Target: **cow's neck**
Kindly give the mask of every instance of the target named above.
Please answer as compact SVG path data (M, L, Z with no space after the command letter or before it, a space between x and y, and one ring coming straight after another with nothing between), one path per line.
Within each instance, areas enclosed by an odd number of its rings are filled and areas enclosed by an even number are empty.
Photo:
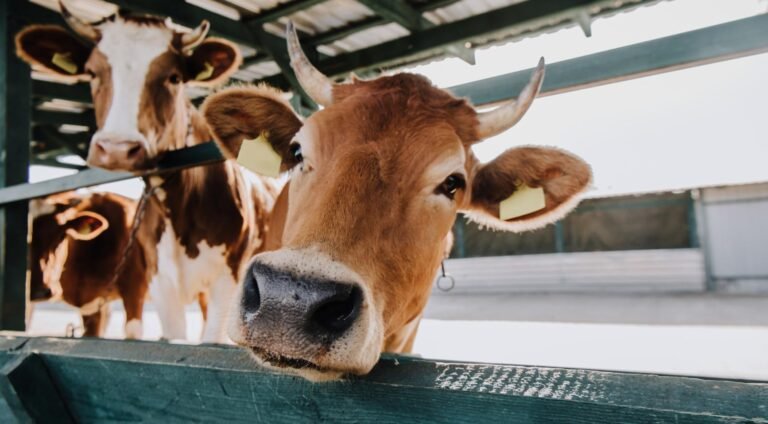
M190 257L195 257L198 253L199 242L205 241L211 246L238 243L244 219L243 212L238 206L242 204L240 197L244 196L241 173L230 163L225 162L190 168L164 176L161 180L150 179L149 184L160 185L153 204L164 217L165 225L171 225L174 233ZM170 125L164 136L170 138L160 141L170 149L178 149L211 141L211 137L202 116L193 106L186 104L183 110ZM221 216L226 216L227 220L221 220Z

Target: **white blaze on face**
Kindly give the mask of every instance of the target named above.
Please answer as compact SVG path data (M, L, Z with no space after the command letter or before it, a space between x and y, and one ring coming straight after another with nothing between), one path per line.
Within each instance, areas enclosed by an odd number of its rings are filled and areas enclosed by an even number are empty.
M98 133L112 136L119 140L132 141L141 141L147 150L151 151L146 139L141 133L138 125L140 102L150 65L158 56L169 50L173 35L170 29L126 22L118 18L112 22L107 22L99 26L102 36L97 48L106 57L111 69L112 98L104 125Z

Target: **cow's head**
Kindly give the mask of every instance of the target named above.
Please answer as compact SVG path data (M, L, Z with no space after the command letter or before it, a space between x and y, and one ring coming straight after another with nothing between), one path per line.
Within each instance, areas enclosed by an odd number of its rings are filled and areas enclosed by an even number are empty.
M109 228L109 222L105 216L93 210L92 196L83 196L73 193L68 193L30 201L30 214L32 222L32 236L30 248L31 266L30 297L33 301L59 297L63 294L60 279L68 254L70 240L88 242L96 238Z
M189 104L184 93L184 85L214 86L226 80L241 64L241 55L238 48L225 40L206 38L210 23L204 21L191 32L179 32L170 20L147 16L123 16L116 14L95 23L87 23L72 15L61 3L61 11L66 21L85 43L60 26L34 25L24 29L16 37L17 52L21 58L47 72L90 82L98 130L92 138L87 159L89 165L109 169L135 171L151 167L162 152L184 146L191 131L188 112Z
M212 132L229 156L237 155L243 140L265 135L291 172L288 213L282 249L256 256L245 279L229 335L239 344L249 347L260 361L313 379L333 378L344 373L365 374L373 367L382 351L409 351L450 231L458 211L496 230L523 231L543 226L567 214L591 180L590 167L576 156L556 148L520 147L509 149L490 163L479 163L470 146L510 128L527 112L543 81L543 61L517 100L480 114L467 102L431 85L424 76L401 74L336 85L314 68L303 54L291 24L287 33L292 66L304 90L324 108L302 123L279 97L262 87L230 89L209 97L203 109ZM543 188L545 205L542 209L507 220L499 219L499 204L523 186Z

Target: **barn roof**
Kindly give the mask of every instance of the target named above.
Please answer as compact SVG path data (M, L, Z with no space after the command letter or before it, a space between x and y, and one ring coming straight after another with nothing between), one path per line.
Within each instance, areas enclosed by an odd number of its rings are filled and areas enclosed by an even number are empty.
M66 0L67 6L79 16L96 21L121 9L170 17L178 24L193 28L203 19L211 21L213 34L227 38L241 46L245 57L243 67L233 76L236 80L251 82L264 81L285 90L292 89L283 33L289 19L295 22L308 55L322 72L332 76L343 77L351 72L366 76L390 69L455 55L471 63L474 59L474 49L504 43L578 24L587 32L591 19L622 12L661 0L308 0L110 0ZM62 154L83 153L94 125L86 85L64 86L46 81L37 81L34 87L38 108L35 113L33 153L40 158L54 158ZM21 14L30 22L62 23L58 13L58 0L33 0L21 3ZM190 91L192 97L205 96L205 90ZM304 98L304 103L311 106L312 102Z

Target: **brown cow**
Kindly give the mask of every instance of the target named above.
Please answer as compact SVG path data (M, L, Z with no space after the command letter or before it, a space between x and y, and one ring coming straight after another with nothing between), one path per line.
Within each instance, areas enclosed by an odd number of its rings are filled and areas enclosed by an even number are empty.
M71 28L91 45L85 45L62 27L37 25L26 28L16 36L17 53L26 61L45 71L90 81L98 130L91 141L88 158L89 165L108 169L135 171L151 168L165 152L211 140L205 121L185 96L185 85L212 87L221 84L236 70L242 61L239 49L228 41L206 37L210 25L205 21L190 32L181 32L168 20L150 16L113 15L91 25L70 14L61 4L63 16ZM156 253L147 264L153 275L149 291L157 306L164 338L186 339L185 305L203 299L208 299L208 314L202 338L204 342L226 341L224 327L228 305L245 270L247 260L262 247L267 213L272 207L276 190L269 180L258 178L249 179L235 162L228 162L184 170L164 178L154 177L147 182L157 189L152 197L141 225Z
M86 195L72 192L31 201L30 209L32 220L30 297L32 301L61 300L79 309L82 317L85 336L97 337L103 335L107 323L110 301L122 299L126 313L125 334L127 338L141 338L141 324L143 308L150 277L146 265L146 242L139 237L127 248L136 207L136 201L117 195L95 193ZM118 266L123 271L116 275Z
M316 380L334 378L345 373L363 374L370 371L382 351L409 352L436 272L444 253L444 240L459 211L492 228L509 231L523 231L543 226L565 216L591 181L590 167L576 156L556 148L514 147L487 164L479 163L470 146L510 128L524 115L538 92L544 75L543 60L519 98L488 112L478 113L469 103L435 87L424 77L406 73L336 85L312 66L303 53L291 23L286 30L292 65L304 90L324 108L302 123L280 97L264 87L227 89L208 98L202 110L221 148L234 157L244 140L267 132L272 145L282 156L285 168L292 168L282 249L256 256L245 279L231 322L230 335L237 343L249 348L260 362ZM544 208L505 221L499 218L499 205L522 185L543 189Z

